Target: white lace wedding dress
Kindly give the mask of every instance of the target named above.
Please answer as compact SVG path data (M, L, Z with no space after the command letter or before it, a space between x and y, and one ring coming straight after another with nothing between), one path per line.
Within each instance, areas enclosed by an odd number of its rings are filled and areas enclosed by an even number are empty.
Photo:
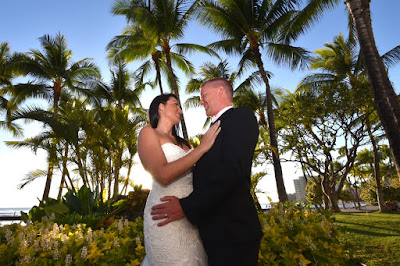
M179 178L167 186L162 185L153 178L153 187L148 197L144 213L144 232L146 256L141 265L144 266L159 266L163 265L174 266L194 266L207 265L207 258L196 227L194 226L185 218L170 223L159 228L156 224L163 220L152 220L150 213L152 206L161 203L160 198L167 196L174 196L182 198L190 194L193 190L192 175L192 171L188 171ZM180 147L172 143L166 143L161 146L168 162L174 161L188 154Z

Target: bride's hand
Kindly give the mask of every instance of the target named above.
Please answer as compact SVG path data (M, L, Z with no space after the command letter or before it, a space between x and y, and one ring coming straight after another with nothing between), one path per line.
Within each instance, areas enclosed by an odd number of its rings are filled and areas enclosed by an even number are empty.
M219 120L213 124L207 131L203 136L198 147L199 148L203 149L204 153L211 149L217 136L221 130L220 125L221 122Z

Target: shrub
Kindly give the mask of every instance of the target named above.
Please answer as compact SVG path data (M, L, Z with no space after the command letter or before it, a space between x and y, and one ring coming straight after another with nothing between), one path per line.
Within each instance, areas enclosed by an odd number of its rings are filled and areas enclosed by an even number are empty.
M383 197L386 203L387 202L395 202L400 201L400 184L397 182L393 181L390 185L382 184ZM365 183L363 186L362 191L360 196L364 201L372 203L377 203L377 199L376 188L375 184Z
M329 212L319 212L312 211L310 207L306 207L288 202L284 204L275 204L271 210L266 213L260 213L260 220L262 223L264 235L261 241L261 247L259 255L259 264L264 265L305 265L309 264L316 265L342 265L345 260L338 238L339 231L334 224Z
M114 222L106 229L94 230L82 224L72 225L61 225L48 221L29 223L25 226L16 224L0 227L0 265L95 265L99 264L108 265L139 265L144 257L145 253L143 245L143 220L139 217L135 222L131 222L121 219Z
M143 219L139 217L133 222L122 219L116 220L112 219L102 220L106 229L95 230L83 224L69 225L59 225L47 219L40 222L29 223L25 226L14 224L0 227L0 265L135 265L139 265L145 254L143 243ZM273 209L266 213L260 213L260 219L262 223L264 234L259 255L259 265L343 265L344 259L341 246L338 240L338 231L334 224L329 212L319 213L312 211L310 207L289 203L273 205Z

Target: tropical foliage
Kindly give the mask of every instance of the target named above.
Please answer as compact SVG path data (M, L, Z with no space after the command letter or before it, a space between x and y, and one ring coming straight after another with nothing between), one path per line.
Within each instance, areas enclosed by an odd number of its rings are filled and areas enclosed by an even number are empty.
M340 234L338 229L334 224L329 212L314 212L310 207L306 207L288 202L284 204L274 204L272 210L260 215L260 219L262 223L264 235L261 241L259 260L260 265L340 265L344 265L345 259L344 260L343 249L338 238Z
M48 219L40 222L29 223L25 226L16 224L0 227L0 264L7 265L17 262L22 265L56 265L60 264L75 265L109 264L122 265L140 265L145 253L143 242L143 218L137 218L134 222L122 219L115 220L111 225L96 229L89 227L84 224L58 224ZM317 213L308 208L289 203L283 204L277 204L267 213L260 213L260 219L263 225L264 234L259 255L259 265L313 264L324 265L343 265L344 259L342 247L338 240L339 233L329 214Z
M9 226L0 227L0 264L5 265L94 265L98 264L119 265L139 265L145 255L143 235L143 222L140 217L136 221L132 222L122 219L116 220L107 228L103 228L99 230L94 230L84 224L66 225L59 225L51 221L46 221L34 223L29 223L23 226L18 224L14 224Z

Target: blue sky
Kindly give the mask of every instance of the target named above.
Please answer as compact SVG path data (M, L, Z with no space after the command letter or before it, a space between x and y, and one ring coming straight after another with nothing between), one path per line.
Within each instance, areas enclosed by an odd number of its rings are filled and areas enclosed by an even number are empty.
M93 58L108 82L108 66L105 49L106 45L115 35L120 34L125 24L125 18L111 15L112 0L72 0L68 1L38 0L34 1L24 0L2 1L2 13L0 17L0 42L8 41L13 51L25 52L31 49L41 49L38 38L46 34L53 35L60 33L66 37L69 48L73 51L73 61L80 60L84 58ZM20 191L15 188L28 171L38 168L45 168L45 155L41 153L34 155L30 150L24 149L17 150L6 147L3 142L15 139L10 134L0 130L0 207L28 207L38 203L37 198L41 198L44 185L44 178ZM380 53L384 53L400 44L400 35L398 11L400 7L400 0L372 0L371 6L372 14L372 20L376 42ZM347 24L344 3L335 9L326 13L318 24L313 27L309 32L300 38L296 45L303 47L311 51L322 48L324 42L332 42L334 37L341 32L346 36L347 30ZM298 83L305 75L305 71L291 71L285 66L278 67L264 57L265 68L274 74L271 80L271 85L293 91ZM191 42L205 45L214 41L218 40L217 36L205 28L199 26L194 21L188 25L185 37L181 42ZM194 135L201 131L201 125L205 118L204 111L200 109L184 111L187 117L189 134ZM283 166L286 186L288 192L294 192L292 180L302 174L292 164L286 163ZM267 193L273 200L277 200L272 168L268 167L269 176L265 177L259 188ZM400 84L399 66L398 66L389 70L389 76L398 93ZM197 66L211 59L207 56L197 54L187 57ZM35 124L25 125L25 138L34 135L40 131L40 127ZM150 91L143 97L143 104L146 108L158 91ZM232 70L236 69L237 58L228 58ZM52 188L54 194L59 182L55 177ZM181 85L185 86L187 79L181 76ZM130 67L133 71L139 64L131 64Z

